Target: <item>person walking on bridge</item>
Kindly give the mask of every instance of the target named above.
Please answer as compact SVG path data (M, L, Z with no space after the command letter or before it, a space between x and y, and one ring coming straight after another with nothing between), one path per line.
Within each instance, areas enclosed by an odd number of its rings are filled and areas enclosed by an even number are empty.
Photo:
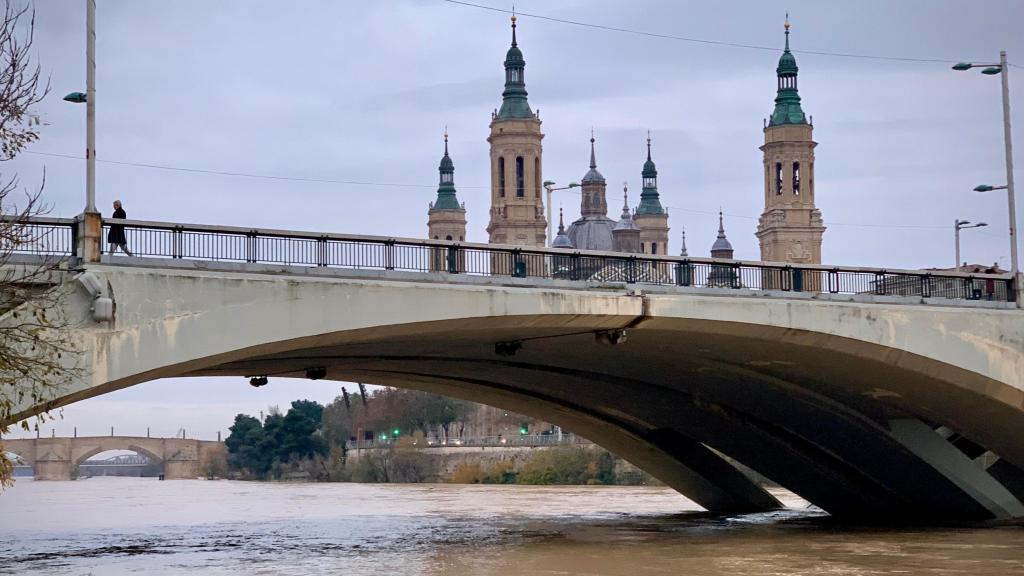
M110 245L109 252L111 254L115 253L116 248L120 248L126 255L133 256L127 246L127 242L124 225L120 224L111 224L109 230L107 240ZM112 215L112 219L126 219L126 212L122 207L121 200L114 200L113 205L114 211Z

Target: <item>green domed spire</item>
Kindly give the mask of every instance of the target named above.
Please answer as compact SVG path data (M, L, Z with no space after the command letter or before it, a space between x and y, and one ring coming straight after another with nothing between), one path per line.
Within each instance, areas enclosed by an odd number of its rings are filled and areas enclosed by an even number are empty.
M502 105L496 119L531 118L535 117L528 104L524 78L525 62L522 53L517 44L516 33L516 18L513 13L512 19L512 44L507 53L504 63L506 74L505 88L502 95L503 99Z
M636 211L637 214L663 214L666 212L660 202L660 197L657 187L657 172L655 164L651 157L651 141L650 134L648 131L647 144L647 159L643 166L642 173L642 179L643 185L641 193L641 200Z
M770 119L769 125L794 124L806 124L807 120L800 104L801 100L797 88L798 67L795 58L791 52L789 44L789 28L788 13L785 24L785 47L777 68L778 86L775 107Z
M446 129L444 135L445 150L439 166L439 185L437 193L437 199L430 208L433 210L461 210L462 207L458 201L454 184L454 164L448 153L448 135Z

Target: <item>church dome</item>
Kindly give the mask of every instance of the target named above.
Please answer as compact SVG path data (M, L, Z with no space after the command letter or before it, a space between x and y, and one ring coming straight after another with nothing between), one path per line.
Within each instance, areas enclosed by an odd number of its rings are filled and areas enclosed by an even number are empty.
M798 67L794 55L789 50L787 41L787 47L781 56L779 62L777 69L777 75L796 75L798 72Z
M569 238L576 249L583 250L614 251L613 230L616 222L605 216L587 216L579 219L570 226L567 233Z
M733 247L727 238L723 236L719 236L714 243L711 249L712 252L723 251L725 250L732 251Z

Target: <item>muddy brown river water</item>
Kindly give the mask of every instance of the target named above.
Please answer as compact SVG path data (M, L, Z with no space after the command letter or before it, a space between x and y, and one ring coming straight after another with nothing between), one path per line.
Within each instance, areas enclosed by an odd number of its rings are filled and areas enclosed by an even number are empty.
M709 515L670 489L637 487L570 487L322 484L277 484L222 481L159 481L147 478L96 478L71 482L37 482L23 480L0 496L0 574L91 575L147 574L424 575L732 575L1024 575L1024 527L877 528L842 525L795 498L785 497L791 509L774 513L735 516Z

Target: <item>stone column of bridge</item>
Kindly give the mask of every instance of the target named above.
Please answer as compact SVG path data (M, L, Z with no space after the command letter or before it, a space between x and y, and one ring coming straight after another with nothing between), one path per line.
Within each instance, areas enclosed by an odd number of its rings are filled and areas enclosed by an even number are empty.
M39 438L37 439L12 439L4 441L4 447L6 451L18 455L28 465L32 466L34 478L38 480L71 480L73 467L72 454L72 438Z

